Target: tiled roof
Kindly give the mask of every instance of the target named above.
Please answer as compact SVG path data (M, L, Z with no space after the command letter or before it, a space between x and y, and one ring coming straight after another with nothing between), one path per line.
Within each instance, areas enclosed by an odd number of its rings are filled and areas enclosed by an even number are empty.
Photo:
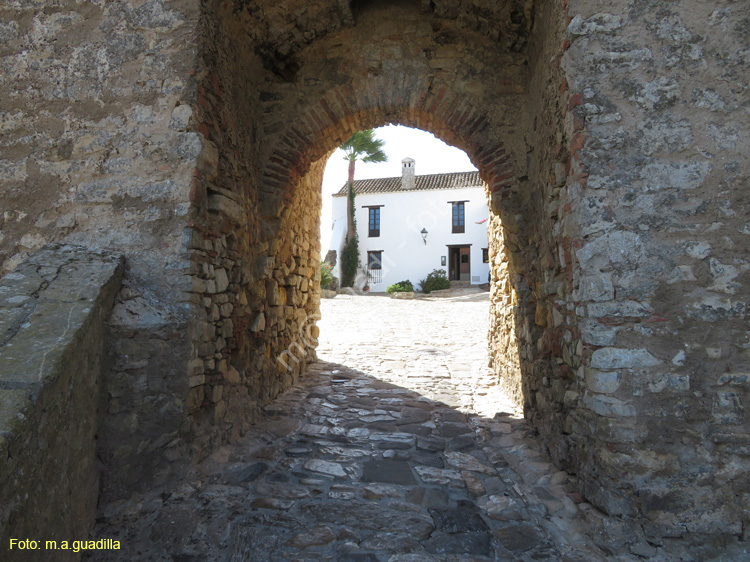
M415 177L415 187L412 191L459 188L482 187L483 183L477 171L461 172L424 175ZM388 178L356 180L353 183L356 194L396 192L401 191L401 176ZM347 183L333 196L345 196L347 192Z

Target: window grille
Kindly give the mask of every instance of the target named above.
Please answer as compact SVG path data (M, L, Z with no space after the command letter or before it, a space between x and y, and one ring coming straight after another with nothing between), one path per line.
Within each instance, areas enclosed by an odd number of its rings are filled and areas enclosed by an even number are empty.
M382 251L367 251L367 267L366 272L369 283L382 283Z

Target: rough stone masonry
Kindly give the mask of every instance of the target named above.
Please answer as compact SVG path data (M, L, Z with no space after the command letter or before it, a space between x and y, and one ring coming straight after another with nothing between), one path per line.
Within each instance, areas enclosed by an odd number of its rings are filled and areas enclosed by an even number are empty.
M750 371L748 236L750 4L741 1L561 0L445 0L398 2L383 0L225 0L7 1L0 8L0 209L0 259L7 272L48 241L120 251L126 258L125 278L110 321L109 364L101 386L108 416L102 423L103 494L117 498L209 451L212 443L234 439L246 430L258 409L292 384L315 353L309 342L319 301L318 286L320 180L326 156L355 130L391 123L420 127L467 151L489 189L493 285L489 339L495 372L519 401L560 467L578 474L587 499L610 514L637 520L650 541L741 541L749 539L748 421L746 409ZM290 371L276 359L288 350L294 355Z

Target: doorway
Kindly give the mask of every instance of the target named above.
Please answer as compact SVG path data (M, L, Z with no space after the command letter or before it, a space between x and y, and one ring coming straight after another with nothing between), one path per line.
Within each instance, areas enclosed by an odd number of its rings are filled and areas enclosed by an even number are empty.
M454 281L461 281L470 282L471 276L470 251L470 245L463 245L459 246L448 246L449 252L449 280Z

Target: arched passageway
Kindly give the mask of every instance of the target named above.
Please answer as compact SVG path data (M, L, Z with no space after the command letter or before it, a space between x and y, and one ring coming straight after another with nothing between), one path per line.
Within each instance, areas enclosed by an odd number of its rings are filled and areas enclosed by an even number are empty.
M191 416L200 435L228 435L248 422L247 397L263 404L291 385L315 353L299 336L318 307L317 266L320 254L317 239L321 176L327 155L357 130L393 123L420 128L467 152L487 185L494 283L490 339L496 374L537 423L559 463L570 463L571 455L564 429L569 410L562 398L574 390L574 374L581 363L582 344L576 323L563 321L572 280L568 250L574 232L557 230L545 216L569 213L559 204L560 186L577 180L576 164L571 159L572 132L563 119L567 108L560 68L546 63L562 41L563 23L554 6L532 10L531 2L514 2L495 7L491 16L500 27L487 28L480 13L457 15L438 6L381 2L369 2L317 12L306 8L298 14L314 32L300 34L296 11L268 5L259 10L221 4L204 13L203 60L195 117L198 128L210 141L212 160L204 159L193 184L192 256L203 268L225 269L242 305L232 312L233 333L227 338L221 333L225 347L199 346L197 357L205 383L191 387ZM257 18L288 17L287 25L273 38L252 35L262 28ZM294 353L291 369L279 368L278 356ZM227 385L227 373L241 373L241 384ZM211 252L200 251L208 239L214 241ZM211 301L205 315L221 303ZM222 400L209 400L218 391Z
M203 362L207 383L191 388L194 426L219 435L244 423L243 409L229 406L238 391L263 403L290 385L314 353L296 336L318 307L314 278L320 251L315 242L324 157L355 131L394 122L423 129L466 151L488 187L492 259L503 254L493 270L493 309L489 337L496 372L511 393L519 399L557 464L579 474L588 500L610 513L627 516L646 511L661 521L662 504L645 498L663 497L664 481L659 481L647 459L633 460L633 447L647 438L648 428L636 417L639 409L621 384L622 373L657 368L663 361L637 340L617 348L607 325L626 323L638 331L642 323L663 321L653 308L617 298L611 270L622 287L638 285L627 269L641 263L643 271L635 276L666 274L664 262L648 264L644 248L630 227L615 229L615 218L601 193L585 194L589 171L582 162L598 153L596 142L584 151L582 94L569 95L562 58L571 43L562 3L507 2L482 10L454 11L446 3L400 3L375 1L316 6L219 4L205 13L201 72L195 117L198 128L209 140L214 159L198 170L193 208L194 222L222 241L216 256L199 257L215 267L226 258L246 269L235 273L239 302L247 302L242 314L233 313L234 324L251 329L227 341L217 364L214 349L197 355ZM223 389L228 407L205 398L225 382L224 368L242 372L242 384ZM298 360L291 370L278 370L277 356L295 348ZM622 479L623 472L632 460L647 478ZM725 512L719 503L712 502L714 515ZM589 122L610 123L605 113ZM606 23L592 23L592 29L606 28ZM589 243L588 235L606 233Z
M560 325L547 327L545 316L552 313L538 292L542 282L566 285L552 231L539 219L545 211L543 203L572 170L563 140L563 122L545 117L545 105L558 102L546 90L533 91L534 83L560 79L546 75L548 68L534 64L546 47L542 40L530 45L533 16L557 22L558 14L532 14L530 4L499 8L505 27L500 36L470 21L416 6L373 2L360 5L338 23L321 20L314 40L297 37L292 20L284 55L253 42L245 32L260 12L242 10L207 13L204 42L206 63L195 116L199 128L215 146L215 162L195 180L195 221L209 232L227 231L226 248L211 260L215 268L227 255L248 262L248 275L237 285L248 303L245 318L233 317L234 323L256 329L254 339L239 334L222 353L225 366L251 371L250 395L262 402L288 387L313 353L299 341L298 331L316 311L317 295L313 280L320 252L316 238L322 169L327 155L355 131L394 122L422 129L466 151L487 184L491 218L491 257L509 255L507 263L498 258L494 278L506 266L521 291L497 283L491 338L499 374L520 401L521 391L515 332L522 334L521 348L536 348L544 340L544 352L525 357L529 413L535 412L534 396L542 378L566 370L547 360L554 346L567 345L572 369L578 340L563 343ZM291 373L278 370L277 357L293 347L297 358ZM543 135L532 134L535 118L539 129L549 129L547 141L531 159L527 154ZM200 398L213 391L209 384L190 390ZM215 350L201 356L209 373ZM248 105L247 98L263 100L261 104ZM553 406L546 415L560 416ZM503 361L506 353L516 361ZM530 173L540 178L530 183Z

